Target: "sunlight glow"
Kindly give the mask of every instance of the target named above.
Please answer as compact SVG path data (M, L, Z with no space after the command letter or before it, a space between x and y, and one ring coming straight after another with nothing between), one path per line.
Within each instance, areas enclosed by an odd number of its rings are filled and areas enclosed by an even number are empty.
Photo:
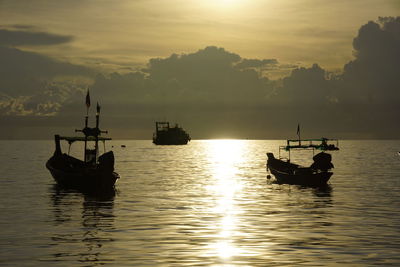
M240 254L240 250L234 244L234 237L237 233L237 222L236 215L240 211L235 204L235 195L243 188L241 182L238 178L240 164L244 162L244 155L245 141L239 140L210 140L208 144L208 156L210 163L210 167L215 183L209 185L207 189L213 192L215 199L215 206L211 208L210 212L221 218L219 223L215 226L218 233L215 237L215 241L208 245L208 255L214 255L222 259L228 259L233 256Z
M222 5L233 5L238 3L240 1L238 0L220 0L218 1L218 0L214 2L218 2Z
M220 258L225 259L229 258L236 254L236 250L237 250L233 245L226 241L223 241L216 243L214 248L216 249L217 253L217 254Z
M220 9L227 10L236 9L243 5L244 0L214 0L210 1L203 1L203 4L208 7L212 9Z
M238 165L244 161L243 154L244 143L240 140L212 140L209 144L209 156L211 167L216 183L212 185L211 184L209 189L213 190L219 197L218 204L219 202L218 208L220 212L225 211L231 208L235 191L239 190L241 186L235 178L238 171Z

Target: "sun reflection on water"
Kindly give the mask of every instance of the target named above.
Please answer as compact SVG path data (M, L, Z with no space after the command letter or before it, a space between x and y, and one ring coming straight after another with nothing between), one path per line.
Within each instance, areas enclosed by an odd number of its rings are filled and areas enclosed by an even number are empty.
M210 167L214 183L207 186L207 190L211 191L214 197L215 205L208 211L221 220L214 226L217 233L214 240L209 244L206 252L207 256L215 256L223 260L227 260L234 256L241 254L240 249L234 244L234 236L239 234L237 228L237 219L236 215L240 212L239 208L235 202L235 195L242 190L243 186L238 175L240 165L245 160L244 155L245 141L239 140L210 140L207 147L208 153L208 158L210 162Z

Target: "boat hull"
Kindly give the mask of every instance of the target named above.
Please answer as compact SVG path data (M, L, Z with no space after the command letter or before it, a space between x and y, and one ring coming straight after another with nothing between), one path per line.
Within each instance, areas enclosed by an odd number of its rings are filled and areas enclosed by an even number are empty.
M157 145L186 145L189 141L189 139L182 139L164 138L155 138L153 141L154 144Z
M83 162L68 155L64 154L62 155L54 156L49 159L45 165L58 185L68 188L72 188L87 191L99 191L113 189L116 182L119 178L119 175L113 171L113 168L105 168L99 165L89 166Z
M279 159L274 158L272 153L268 153L267 168L275 178L277 183L284 184L288 184L308 186L325 186L333 174L332 172L327 170L323 171L313 169L309 167L302 167L298 165L283 161Z
M270 172L274 175L275 178L277 183L284 184L302 185L307 186L322 186L326 185L330 178L333 174L332 172L324 172L309 174L290 174L282 172L281 172L270 167L269 168Z

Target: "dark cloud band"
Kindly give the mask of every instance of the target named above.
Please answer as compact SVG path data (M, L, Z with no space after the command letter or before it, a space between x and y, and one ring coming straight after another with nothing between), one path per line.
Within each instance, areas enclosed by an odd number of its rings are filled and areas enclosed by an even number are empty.
M60 35L43 32L39 32L23 30L0 29L0 46L36 46L51 45L55 45L67 43L71 42L74 39L70 36ZM27 26L25 24L24 28L25 30Z

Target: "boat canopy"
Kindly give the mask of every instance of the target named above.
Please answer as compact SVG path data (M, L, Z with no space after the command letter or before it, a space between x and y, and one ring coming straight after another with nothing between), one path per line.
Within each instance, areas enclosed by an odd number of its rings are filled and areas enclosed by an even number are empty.
M316 149L324 151L329 150L339 150L338 145L338 139L318 138L320 139L303 139L291 140L287 140L287 145L282 147L284 150L289 151L292 149Z
M96 137L92 136L85 137L79 136L70 137L66 136L60 136L60 140L65 140L70 144L71 144L76 141L96 141ZM97 137L97 140L105 142L107 140L112 140L112 138L104 137Z

